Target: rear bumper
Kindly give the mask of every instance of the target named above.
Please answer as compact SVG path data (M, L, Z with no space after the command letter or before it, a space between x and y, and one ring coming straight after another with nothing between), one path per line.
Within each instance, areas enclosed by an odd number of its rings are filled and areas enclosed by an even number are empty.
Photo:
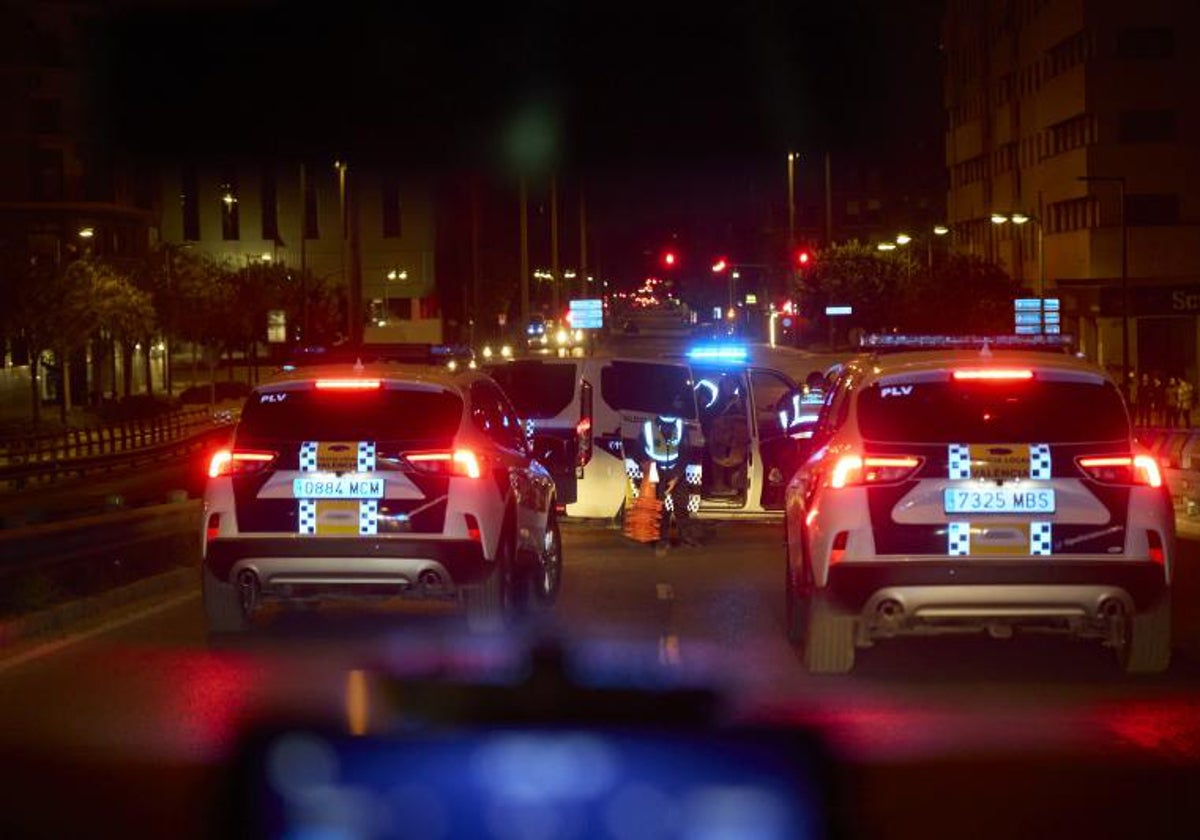
M927 605L954 608L1002 609L1007 604L1017 609L1075 605L1089 614L1106 594L1124 594L1138 611L1149 608L1169 590L1163 566L1148 562L1100 561L1014 562L986 561L907 561L902 563L848 562L831 566L827 589L840 606L856 613L885 597L911 595Z
M310 585L335 585L390 582L403 585L416 585L423 571L433 571L455 586L480 582L492 569L491 561L485 560L481 544L472 540L379 539L319 537L315 538L285 537L281 538L233 538L217 539L208 544L204 564L220 582L229 582L243 569L253 570L264 586L291 584L300 581Z

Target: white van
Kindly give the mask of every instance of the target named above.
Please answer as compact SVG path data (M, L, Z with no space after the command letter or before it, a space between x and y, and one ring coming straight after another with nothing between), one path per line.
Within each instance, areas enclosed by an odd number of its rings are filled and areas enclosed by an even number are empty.
M488 365L486 371L501 385L534 435L561 439L573 454L574 467L555 471L558 498L569 518L618 518L631 480L636 487L648 458L643 437L644 423L657 417L678 417L693 454L686 473L695 490L688 502L694 516L714 519L779 518L783 505L783 490L797 463L801 444L780 419L780 408L790 405L801 390L784 372L747 365L736 359L651 359L592 356L580 358L525 358Z

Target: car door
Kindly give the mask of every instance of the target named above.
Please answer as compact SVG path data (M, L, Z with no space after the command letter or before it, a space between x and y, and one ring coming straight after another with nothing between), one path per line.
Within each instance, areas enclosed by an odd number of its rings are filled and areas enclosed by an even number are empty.
M471 385L472 423L496 445L496 453L505 466L516 502L518 541L523 548L537 548L554 487L553 479L546 468L533 459L522 421L497 385L487 380L479 380Z
M752 368L749 372L753 410L752 438L751 449L755 455L755 472L759 489L758 502L764 510L783 510L785 486L798 465L799 442L792 438L780 420L779 407L790 395L798 392L796 383L780 371L764 368Z

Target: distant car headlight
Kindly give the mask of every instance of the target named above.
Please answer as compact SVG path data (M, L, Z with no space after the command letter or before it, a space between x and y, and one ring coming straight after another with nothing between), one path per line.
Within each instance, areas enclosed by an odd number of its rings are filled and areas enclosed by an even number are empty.
M506 344L502 346L500 353L503 358L512 358L512 350L511 346Z
M569 340L569 335L565 329L559 329L556 334L555 339L557 344L561 346L566 345Z

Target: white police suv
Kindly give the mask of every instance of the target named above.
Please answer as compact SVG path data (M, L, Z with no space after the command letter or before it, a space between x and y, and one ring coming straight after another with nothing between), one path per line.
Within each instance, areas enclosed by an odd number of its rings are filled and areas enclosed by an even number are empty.
M812 441L813 450L786 488L787 630L811 672L846 672L853 667L856 648L896 635L985 630L999 638L1028 627L1097 639L1113 649L1126 672L1156 672L1167 668L1170 650L1170 587L1175 547L1173 507L1155 459L1133 441L1127 410L1114 382L1104 371L1067 353L1021 350L1015 338L918 343L921 352L871 353L845 365L829 393ZM903 339L893 336L877 350L905 349Z
M356 364L299 368L255 389L248 397L229 448L212 456L204 501L203 600L210 630L218 634L244 630L264 602L312 602L335 598L390 598L400 596L461 599L469 623L477 629L496 628L527 604L552 604L560 588L562 553L552 477L534 455L521 421L504 394L489 377L471 372L456 374L430 367Z

